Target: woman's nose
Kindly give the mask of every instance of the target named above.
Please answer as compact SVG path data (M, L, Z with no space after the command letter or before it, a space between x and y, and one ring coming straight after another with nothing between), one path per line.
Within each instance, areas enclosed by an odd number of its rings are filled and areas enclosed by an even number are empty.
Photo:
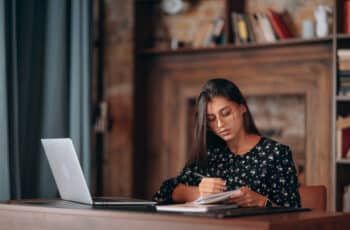
M217 127L219 128L223 126L223 122L219 117L217 120Z

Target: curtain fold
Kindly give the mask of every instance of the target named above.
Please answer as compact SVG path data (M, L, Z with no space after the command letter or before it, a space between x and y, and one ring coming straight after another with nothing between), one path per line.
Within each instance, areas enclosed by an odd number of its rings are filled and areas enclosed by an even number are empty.
M10 198L10 182L9 159L8 133L7 100L7 96L6 65L6 55L0 55L0 182L5 186L0 186L0 200L6 200ZM5 0L0 0L0 54L5 54L5 19Z
M47 0L46 23L45 46L45 69L43 83L43 103L42 126L42 137L47 138L68 137L69 109L68 111L69 96L68 85L69 81L68 70L69 63L67 42L69 42L68 37L68 32L67 27L69 20L67 12L67 1ZM38 176L40 177L39 190L40 196L54 197L57 193L55 184L45 155L43 152L40 156L40 168Z
M90 163L91 159L90 148L90 112L90 94L91 88L90 84L91 66L90 60L92 47L91 46L91 38L90 34L91 20L91 4L85 0L72 1L71 10L71 21L70 38L71 42L70 49L71 50L70 57L70 120L69 133L72 138L81 162L83 171L89 186L90 178Z

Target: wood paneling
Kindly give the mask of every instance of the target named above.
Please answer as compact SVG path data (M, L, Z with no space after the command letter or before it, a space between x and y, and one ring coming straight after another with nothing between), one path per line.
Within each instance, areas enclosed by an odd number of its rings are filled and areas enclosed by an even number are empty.
M109 129L105 139L105 150L102 163L103 171L103 195L116 196L131 196L133 191L133 124L134 120L133 116L134 74L134 54L133 50L134 46L133 37L133 22L134 18L133 11L133 1L128 0L126 1L105 1L105 13L106 17L104 26L105 32L105 47L103 72L106 86L105 92L108 105L109 125Z
M245 95L304 95L306 100L306 183L310 185L315 184L322 184L327 186L330 192L331 181L329 173L331 156L330 130L331 120L331 71L332 61L331 44L325 43L323 44L296 45L294 46L252 49L210 52L205 52L181 54L168 54L153 56L144 56L139 59L140 68L145 68L142 76L147 79L147 109L143 112L148 114L147 129L142 131L147 133L148 140L145 149L147 156L147 197L149 197L156 191L163 180L169 177L177 175L184 165L188 157L187 128L188 100L196 97L204 83L209 79L216 77L225 77L235 82ZM333 197L329 193L329 198Z

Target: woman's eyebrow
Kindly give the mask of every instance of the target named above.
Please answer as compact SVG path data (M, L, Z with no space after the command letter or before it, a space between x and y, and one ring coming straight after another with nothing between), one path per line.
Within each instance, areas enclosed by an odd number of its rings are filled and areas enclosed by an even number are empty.
M219 112L223 112L222 111L227 109L231 107L228 105L224 107L219 110Z
M230 108L230 105L227 105L222 108L218 110L220 111L217 112L221 112L226 109ZM216 116L213 114L209 114L208 112L207 116Z

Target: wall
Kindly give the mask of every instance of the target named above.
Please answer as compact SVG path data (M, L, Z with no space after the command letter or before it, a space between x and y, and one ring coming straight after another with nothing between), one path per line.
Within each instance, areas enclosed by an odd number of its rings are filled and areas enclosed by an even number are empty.
M132 194L132 185L133 169L132 165L133 157L133 145L132 141L133 133L133 63L133 17L133 0L105 0L105 36L104 75L106 90L106 96L109 107L110 129L106 136L105 151L103 159L103 195L114 195L127 196Z

